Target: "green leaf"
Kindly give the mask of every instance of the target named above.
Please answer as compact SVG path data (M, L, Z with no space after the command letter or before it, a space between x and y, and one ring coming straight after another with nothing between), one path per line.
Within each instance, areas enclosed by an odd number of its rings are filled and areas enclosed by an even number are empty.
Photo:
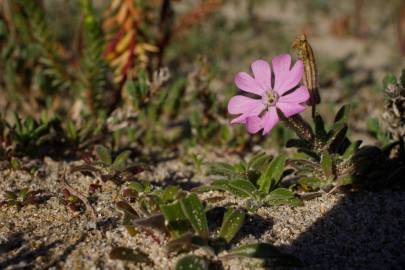
M266 169L262 174L258 180L259 190L263 192L267 193L277 185L281 178L282 174L284 170L285 164L287 157L284 155L279 155L272 160Z
M99 157L102 162L107 165L111 165L112 163L111 153L110 150L105 147L101 145L97 146L96 150Z
M15 126L16 131L18 134L22 134L23 132L22 127L21 120L19 116L16 112L14 112Z
M145 218L137 219L133 221L133 223L134 225L143 227L152 228L157 230L161 232L166 232L165 219L165 218L162 213L158 213Z
M193 233L189 232L186 233L172 240L170 240L166 246L166 248L169 253L173 252L177 252L182 250L186 250L190 249L193 243L192 242L193 237L194 237Z
M345 141L347 139L346 136L348 129L347 125L343 124L339 126L340 127L333 130L332 136L329 138L326 149L336 152L339 148Z
M232 178L236 176L240 174L236 172L234 167L231 165L226 163L220 162L218 163L212 163L210 164L209 173L211 175L218 175L225 176L231 178Z
M138 192L139 193L145 192L144 191L144 186L140 183L136 181L132 181L128 184L128 188L132 189Z
M180 204L184 214L187 218L191 225L198 235L205 239L207 239L209 235L208 226L206 217L203 206L198 198L196 194L193 193L186 197L180 200Z
M324 173L327 178L331 177L333 174L333 162L331 157L328 151L326 150L324 150L322 154L320 163Z
M300 139L291 139L287 141L286 146L287 148L291 148L292 147L297 148L310 149L311 147L311 146L307 141Z
M317 161L319 161L320 158L319 157L317 153L316 152L309 149L304 148L300 148L296 151L299 153L302 153L306 155L308 157L313 159Z
M324 121L321 115L319 114L318 113L315 117L314 121L315 125L315 135L317 139L324 142L327 138L327 133L325 129L325 126Z
M397 83L397 79L395 75L391 73L387 74L383 79L383 88L386 89L389 85L393 84L396 85ZM401 77L401 82L402 80L402 75Z
M13 192L11 191L5 191L5 195L6 199L11 200L16 200L18 196Z
M317 189L320 188L321 184L321 180L319 178L311 177L307 177L299 179L298 183L306 189L309 190Z
M405 69L402 69L401 75L400 78L400 83L403 88L405 88Z
M126 162L129 157L131 153L132 152L128 150L119 154L115 159L112 165L116 170L120 171L125 169Z
M349 119L350 109L350 105L346 104L341 107L337 113L334 120L334 127L344 125L342 124L347 125Z
M161 198L163 202L164 203L171 202L177 199L177 197L180 191L181 191L179 187L175 186L168 186L164 188Z
M257 191L257 189L250 181L241 179L236 179L238 180L232 180L227 182L228 186L235 192L237 190L240 195L242 192L248 196L251 197L256 195Z
M138 213L133 209L131 205L124 201L120 201L116 203L117 208L122 211L124 212L124 214L128 215L130 221L131 220L138 219L139 217Z
M24 188L20 190L18 194L18 199L21 201L23 201L25 197L29 190L29 188Z
M161 205L160 208L165 220L167 221L167 228L169 231L172 238L176 238L180 236L189 231L190 227L191 228L187 218L183 211L179 201L177 201L169 204Z
M381 127L378 119L374 117L369 117L367 120L367 128L370 132L375 137L381 142L385 145L389 143L389 138L387 134L383 131Z
M75 126L73 122L69 119L66 123L66 127L67 135L70 140L77 140L78 136L78 134Z
M228 243L232 242L231 241L235 236L243 225L245 220L245 213L244 211L231 208L229 208L225 213L219 234L219 238L223 239Z
M205 187L205 191L214 190L220 190L229 192L234 195L238 197L250 197L254 196L257 192L256 188L250 181L246 180L239 179L237 180L217 180L212 182L210 186Z
M265 200L268 204L273 205L279 205L288 204L292 206L298 206L302 205L302 201L298 199L293 192L285 188L277 188L268 194L265 198Z
M178 270L207 270L209 269L209 265L206 259L193 255L189 255L180 259L176 264L175 269Z
M356 140L355 142L351 143L351 145L347 148L345 152L344 152L342 157L345 159L349 158L357 152L359 148L362 143L362 140Z
M111 251L109 255L110 259L115 260L120 260L129 261L137 263L148 263L148 264L152 263L147 254L137 249L135 250L129 248L123 247L116 247L111 250Z
M123 201L120 201L116 203L117 208L122 211L123 211L124 215L123 220L123 224L126 228L128 233L132 236L134 236L137 234L137 230L135 229L133 221L139 218L138 214L137 213L127 202Z
M271 260L275 261L277 266L301 266L301 262L295 256L288 254L283 253L279 251L277 247L269 243L257 243L253 244L245 244L230 250L228 254L224 257L232 257L239 256L252 258L265 259Z
M339 186L341 186L350 185L354 183L355 179L353 176L349 175L344 175L346 176L339 177L336 181Z
M266 166L269 163L272 158L272 156L270 156L263 152L256 155L251 158L248 163L248 169L259 170L263 170L265 165Z

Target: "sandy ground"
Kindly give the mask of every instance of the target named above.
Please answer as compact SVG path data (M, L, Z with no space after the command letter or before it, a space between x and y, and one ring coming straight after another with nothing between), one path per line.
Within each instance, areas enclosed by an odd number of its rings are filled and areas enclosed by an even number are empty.
M60 202L62 185L61 181L64 171L79 162L56 161L47 158L30 162L41 168L33 174L23 171L0 170L0 201L4 191L28 187L32 190L43 190L44 203L37 206L27 206L19 211L14 207L0 207L0 269L172 269L179 256L167 255L164 246L168 239L160 234L149 235L140 234L132 238L121 224L121 214L115 207L115 203L120 200L123 187L118 187L111 182L103 183L102 190L93 196L92 204L98 215L99 229L92 228L89 215L74 213ZM295 255L303 261L306 269L405 269L405 191L386 190L379 192L362 192L350 194L324 195L304 203L301 207L280 206L259 209L257 215L249 217L245 226L237 237L238 243L265 241L273 243L286 252ZM358 39L334 37L328 34L329 23L319 23L323 28L311 30L312 43L319 59L324 57L341 58L354 53L350 64L352 68L372 69L379 80L385 72L388 64L400 61L393 49L395 45L392 39L376 38L366 41ZM156 163L151 173L139 177L157 184L177 184L187 189L205 182L207 178L192 166L178 159ZM255 13L262 22L280 19L281 31L288 32L291 37L304 31L303 20L292 15L297 13L296 7L268 4L264 3ZM243 48L234 61L227 62L224 70L232 69L230 76L240 69L246 70L250 61L243 54L248 46L255 55L260 54L255 49L260 42L262 48L278 41L268 40L266 33L258 34L261 38L248 33L245 37L250 43L239 42ZM154 262L150 264L133 264L109 259L109 251L116 246L125 246L143 251ZM77 191L87 194L89 184L94 183L95 179L77 173L66 178ZM223 261L224 269L260 269L259 263L253 260L235 260ZM246 14L234 10L245 10L231 1L222 11L225 18L231 22ZM221 155L219 151L200 151L205 160L230 160L237 161L239 157ZM333 102L339 94L334 90L325 89L322 97ZM363 113L363 117L373 113L376 105L371 102ZM367 101L359 92L360 103ZM275 52L266 50L266 54L274 56ZM223 82L215 90L223 90ZM369 96L370 91L363 91L364 96ZM364 134L353 134L364 139ZM383 37L393 35L391 30ZM196 254L202 254L202 250L196 250Z
M92 203L98 214L99 230L92 228L88 214L76 214L60 202L61 194L61 178L65 169L77 163L56 162L46 158L42 165L41 172L34 175L25 172L4 170L0 175L0 190L8 190L24 187L44 190L43 195L49 199L37 206L26 206L19 211L14 207L2 207L0 214L0 269L44 269L52 267L67 269L172 269L179 256L167 255L164 245L168 240L165 236L158 234L150 235L140 234L132 238L120 223L121 214L114 206L115 202L121 199L120 192L123 188L109 182L103 184L102 191L97 193ZM400 269L405 267L405 201L405 191L383 191L348 194L325 195L305 202L304 206L298 207L283 206L266 208L260 208L256 216L250 216L237 238L242 243L265 241L273 243L283 250L300 258L308 269ZM177 160L157 164L152 173L139 177L150 179L157 183L170 181L185 186L202 181L202 175L192 173L191 167ZM123 246L139 249L147 254L154 264L133 264L109 259L108 255L113 246ZM89 184L95 182L91 177L76 173L67 177L70 184L83 193L87 195ZM248 269L257 268L260 263L250 260L231 260L223 261L224 269ZM197 254L202 254L202 250L195 250Z

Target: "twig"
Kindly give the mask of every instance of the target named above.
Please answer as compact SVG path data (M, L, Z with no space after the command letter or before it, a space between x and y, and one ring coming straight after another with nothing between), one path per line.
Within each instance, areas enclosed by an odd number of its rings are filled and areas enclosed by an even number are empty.
M91 218L94 223L94 227L98 228L97 227L97 214L95 209L90 203L88 199L85 195L80 192L75 190L72 186L67 183L66 178L66 169L63 174L63 178L62 179L64 186L69 192L70 193L82 200L86 207L86 211L90 213Z
M332 195L332 194L341 186L337 185L336 186L332 188L329 192L327 192L326 196Z

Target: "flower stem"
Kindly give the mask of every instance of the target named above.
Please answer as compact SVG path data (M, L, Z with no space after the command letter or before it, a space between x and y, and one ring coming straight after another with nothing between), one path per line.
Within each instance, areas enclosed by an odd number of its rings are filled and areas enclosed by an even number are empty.
M280 113L279 112L279 116L282 121L287 125L287 127L294 131L298 137L308 142L309 142L312 146L315 140L315 136L310 126L301 116L297 114L287 118Z

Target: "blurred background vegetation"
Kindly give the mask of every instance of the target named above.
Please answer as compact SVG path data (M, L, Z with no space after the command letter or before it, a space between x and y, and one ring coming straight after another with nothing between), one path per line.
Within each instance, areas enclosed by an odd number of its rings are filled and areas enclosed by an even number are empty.
M336 107L350 100L354 108L353 134L369 135L370 140L374 139L367 125L367 117L377 117L382 109L382 78L388 72L398 73L404 65L405 45L405 0L356 0L338 1L316 0L113 0L1 0L0 5L0 131L1 155L6 159L13 155L30 155L79 156L100 142L115 150L127 147L160 146L177 147L180 142L186 145L209 144L225 146L231 151L241 151L249 148L258 140L276 148L284 144L293 134L279 125L268 138L247 136L242 127L229 127L226 106L227 100L238 91L233 83L233 75L240 70L248 70L251 61L258 58L270 60L276 54L286 52L294 54L291 45L297 35L306 32L314 49L319 67L323 102L320 109L326 116L332 117Z

